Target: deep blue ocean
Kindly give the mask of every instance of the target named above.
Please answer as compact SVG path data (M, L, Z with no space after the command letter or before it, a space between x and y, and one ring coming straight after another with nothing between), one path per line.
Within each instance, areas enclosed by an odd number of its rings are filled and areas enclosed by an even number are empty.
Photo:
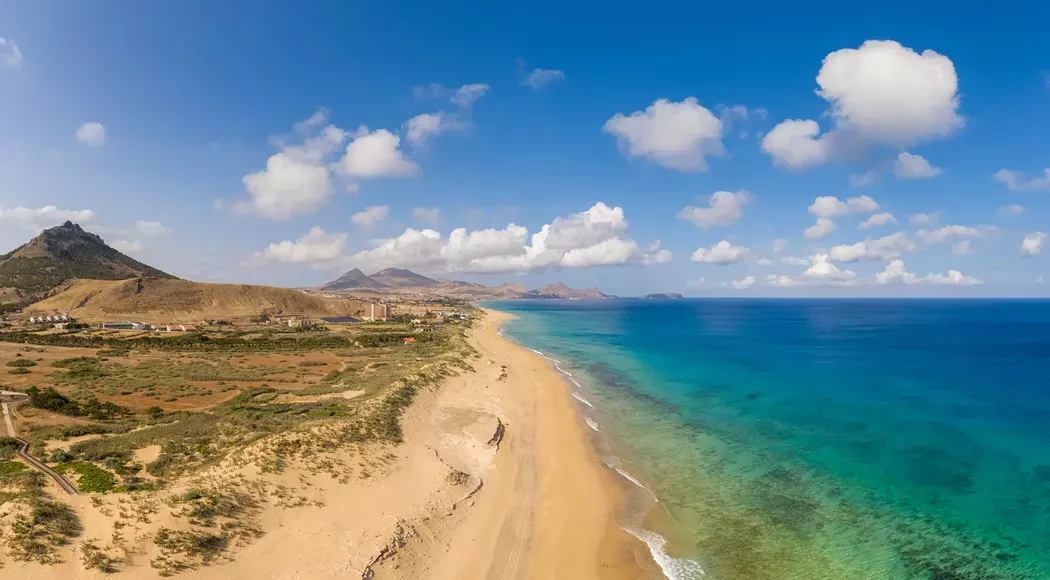
M663 550L675 560L661 563L669 576L732 580L914 579L949 580L1050 579L1050 301L936 300L702 300L514 301L487 304L520 317L505 325L505 335L556 360L580 384L581 414L638 480L658 497L641 524L669 540Z

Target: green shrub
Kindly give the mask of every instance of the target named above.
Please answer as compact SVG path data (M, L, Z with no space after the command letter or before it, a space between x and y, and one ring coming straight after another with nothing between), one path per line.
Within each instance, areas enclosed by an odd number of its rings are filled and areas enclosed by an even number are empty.
M9 361L6 364L7 367L17 368L21 368L32 367L37 366L37 363L31 360L23 358L18 359Z
M26 469L25 465L21 463L13 461L0 461L0 477L11 475L22 472Z
M29 370L25 368L14 368L10 370L9 369L8 374L13 375L25 375L30 374Z
M77 536L82 532L82 526L75 512L68 506L59 502L38 498L33 501L29 515L16 515L12 522L10 536L6 536L8 544L15 559L23 561L36 561L42 564L50 564L58 561L54 547L67 543L69 538Z
M22 444L16 439L4 436L5 437L0 437L0 460L7 460L13 458Z
M116 481L115 477L112 473L101 468L92 463L85 461L74 461L61 464L56 467L56 471L63 472L71 470L79 474L78 482L78 486L83 493L98 492L102 493L110 491L114 488Z

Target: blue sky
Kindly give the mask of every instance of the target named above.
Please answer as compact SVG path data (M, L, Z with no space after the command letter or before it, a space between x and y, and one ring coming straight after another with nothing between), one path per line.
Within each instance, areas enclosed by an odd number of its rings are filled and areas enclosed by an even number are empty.
M17 246L39 229L71 216L138 258L185 278L307 287L333 278L349 267L403 266L444 277L498 284L511 279L531 287L557 280L623 294L669 291L700 295L1050 295L1049 218L1050 39L1043 28L1050 10L1036 3L1000 3L964 12L947 3L885 2L861 8L826 2L785 5L762 3L699 7L692 3L599 5L534 2L514 8L487 3L211 2L8 2L0 16L0 252ZM872 216L879 225L857 229Z

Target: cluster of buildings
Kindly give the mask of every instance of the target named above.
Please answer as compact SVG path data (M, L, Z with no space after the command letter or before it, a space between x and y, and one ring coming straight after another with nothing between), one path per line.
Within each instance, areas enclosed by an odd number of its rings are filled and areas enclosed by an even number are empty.
M370 303L366 311L365 320L374 321L388 321L390 318L390 306L384 303Z
M72 320L67 314L63 313L59 314L32 316L29 319L29 323L32 324L57 323L67 323Z
M152 325L140 322L128 321L123 322L103 322L98 325L98 329L119 330L130 330L143 331L150 330L164 332L191 332L197 330L196 325L185 324Z

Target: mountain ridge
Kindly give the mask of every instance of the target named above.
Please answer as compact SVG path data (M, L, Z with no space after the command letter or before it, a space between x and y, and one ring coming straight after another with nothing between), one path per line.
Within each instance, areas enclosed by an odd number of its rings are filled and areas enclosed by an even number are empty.
M61 225L43 230L28 242L0 257L0 288L13 288L24 298L46 294L72 279L118 280L136 278L158 278L175 279L172 275L136 260L107 245L100 236L86 231L77 224L68 221Z

